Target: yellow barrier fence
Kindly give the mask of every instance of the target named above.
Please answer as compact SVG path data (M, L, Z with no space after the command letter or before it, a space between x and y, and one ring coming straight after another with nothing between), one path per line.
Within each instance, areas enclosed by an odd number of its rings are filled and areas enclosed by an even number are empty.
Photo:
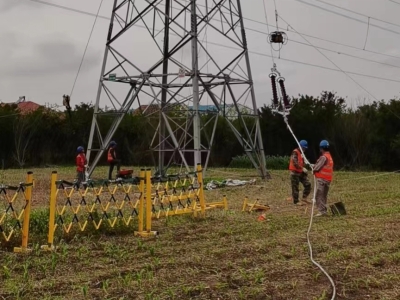
M143 210L144 192L144 170L141 170L139 177L112 181L106 180L94 181L88 180L86 189L80 189L73 183L62 180L58 180L56 171L53 171L51 179L50 212L49 221L48 244L43 246L42 249L49 250L54 249L54 236L58 227L63 233L69 233L74 229L78 231L86 231L90 226L92 230L98 230L105 226L113 228L119 225L129 227L132 223L134 219L138 218L140 222L143 218L143 211L139 212L139 209Z
M0 215L0 231L1 235L6 242L9 242L13 235L19 231L22 236L21 247L14 247L14 252L23 252L28 251L29 226L32 197L33 179L33 172L27 172L26 183L21 183L17 186L5 185L0 185L0 202L4 204L4 210Z
M138 226L134 234L141 237L149 237L159 234L152 230L152 220L175 215L188 214L205 216L205 212L210 209L219 208L227 209L227 200L225 196L218 202L207 203L204 194L204 186L201 166L198 164L196 172L180 175L169 176L165 178L152 177L150 169L140 171L140 176L128 179L93 181L86 182L86 189L81 189L74 183L57 179L57 171L53 171L51 179L50 208L48 239L47 245L42 246L42 249L50 250L54 249L54 236L57 229L68 234L73 230L84 231L91 227L94 231L106 226L113 228L118 224L125 226L132 225L133 220L137 218Z
M204 186L201 165L196 166L198 171L182 175L172 175L163 179L153 178L153 187L155 187L155 191L152 195L152 210L151 212L152 218L168 217L168 216L191 213L196 215L199 211L203 216L206 210L219 207L227 209L227 205L226 196L221 202L207 203L204 194Z
M146 183L145 192L146 210L145 214L146 218L146 230L139 226L139 230L134 234L139 236L146 237L156 235L157 231L151 231L152 219L158 219L176 215L189 214L196 216L200 213L204 218L206 210L217 208L222 208L227 210L228 206L225 194L222 201L208 203L205 199L204 190L203 171L199 163L196 171L188 174L171 175L164 178L158 177L151 178L151 171L146 171Z

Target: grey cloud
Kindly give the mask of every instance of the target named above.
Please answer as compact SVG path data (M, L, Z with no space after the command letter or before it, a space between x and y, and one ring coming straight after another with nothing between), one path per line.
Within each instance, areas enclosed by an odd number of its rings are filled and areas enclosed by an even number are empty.
M83 49L79 49L71 42L52 36L50 36L48 40L40 42L31 46L27 42L26 47L30 47L29 51L24 54L14 55L12 60L5 66L5 70L9 76L50 76L57 73L67 73L77 71L83 54ZM87 53L84 62L85 70L88 70L99 65L101 61L101 51L94 53Z

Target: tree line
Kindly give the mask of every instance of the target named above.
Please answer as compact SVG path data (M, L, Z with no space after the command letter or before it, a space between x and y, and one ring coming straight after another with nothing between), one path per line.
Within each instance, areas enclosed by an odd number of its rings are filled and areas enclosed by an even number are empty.
M332 155L335 161L336 169L357 170L363 169L376 170L394 170L400 168L400 101L395 99L364 104L354 108L348 107L344 99L331 92L323 92L319 97L304 95L291 98L292 107L288 120L297 137L308 141L309 147L306 154L311 161L315 161L319 152L318 147L320 140L326 139L330 142ZM43 108L27 114L16 114L16 105L4 105L0 107L0 157L3 168L59 165L70 165L74 163L76 148L80 145L87 147L94 108L91 104L81 103L73 108L70 115ZM148 129L148 118L142 115L126 114L114 137L118 141L119 153L125 165L154 165L153 152L148 149L152 135ZM287 128L281 115L275 114L270 106L265 105L259 109L261 126L265 152L266 156L288 156L296 145L294 140ZM243 154L243 150L226 121L220 115L209 165L217 167L229 166L233 158ZM110 125L110 120L102 119L100 127ZM241 131L240 121L233 124ZM105 156L101 163L106 164ZM203 115L206 120L211 116Z

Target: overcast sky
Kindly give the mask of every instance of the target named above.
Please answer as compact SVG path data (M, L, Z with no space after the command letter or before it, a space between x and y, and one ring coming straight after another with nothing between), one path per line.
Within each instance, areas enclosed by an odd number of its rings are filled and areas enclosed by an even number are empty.
M26 0L0 0L0 101L11 102L24 95L30 100L40 103L61 104L63 94L70 93L93 22L94 17ZM386 54L386 56L341 46L307 37L308 42L291 30L288 33L289 41L281 50L280 57L291 61L276 59L277 67L286 79L286 88L289 95L307 94L317 96L324 90L336 91L340 95L347 98L349 104L374 101L370 95L343 73L291 62L296 61L336 69L338 69L314 48L297 42L308 44L336 51L336 53L320 50L340 68L346 71L384 78L395 81L388 81L350 74L349 75L376 98L388 100L399 96L400 89L400 22L398 18L400 11L400 5L390 0L334 0L322 0L371 17L368 37L365 50ZM314 36L363 49L366 38L368 18L329 6L316 0L276 0L279 15L300 33ZM98 19L75 89L72 99L74 103L95 101L109 20ZM269 104L272 94L268 76L272 65L271 58L263 55L270 55L270 47L266 40L266 35L252 31L247 31L249 50L260 54L250 53L252 68L258 105ZM92 13L96 13L101 0L42 0L52 3ZM247 0L242 2L244 17L265 23L262 0ZM269 23L275 24L274 7L274 0L264 0L267 6ZM265 33L268 27L245 19L245 26ZM112 0L104 0L100 15L110 17ZM306 4L304 2L319 6L340 14L335 14ZM346 54L380 62L380 64L344 55ZM132 38L140 39L140 34L146 35L146 30L142 30ZM399 26L386 24L372 18L395 23ZM280 18L278 26L288 27ZM354 19L346 18L340 15L344 15ZM278 57L278 51L273 54ZM144 44L142 51L146 51Z

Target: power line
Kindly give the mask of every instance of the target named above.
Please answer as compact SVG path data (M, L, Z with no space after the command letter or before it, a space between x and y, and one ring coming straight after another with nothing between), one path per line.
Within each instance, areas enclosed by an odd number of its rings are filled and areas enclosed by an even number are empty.
M344 52L338 51L333 50L329 49L323 47L315 46L291 39L290 41L295 43L319 49L330 52L340 55L348 56L349 57L366 61L391 67L396 68L400 68L400 66L395 65L382 62L370 59L364 58L354 55L349 54Z
M367 44L369 31L370 25L370 19L368 16L368 25L366 35L365 41L363 49L364 51Z
M301 0L293 0L313 7L314 7L318 9L326 11L330 13L335 14L354 21L364 24L368 24L368 23L359 19L340 13L336 12L320 6ZM395 34L400 35L400 32L393 30L374 24L370 24L370 26L378 28L382 30L390 32Z
M299 32L294 32L294 33L319 40L326 42L327 42L341 46L347 47L352 49L359 50L370 53L384 56L392 58L400 59L400 56L397 56L383 53L365 49L358 47L342 43L337 42L322 38L307 34ZM283 29L285 28L280 28Z
M58 8L67 10L78 13L84 14L90 16L96 17L96 14L95 14L88 12L64 6L51 3L45 1L37 0L25 0L28 1L34 2L46 5L51 6ZM98 18L109 20L110 20L110 18L103 16L99 15Z
M387 78L371 75L349 71L345 71L339 68L340 69L331 68L315 64L308 63L300 61L284 58L279 58L280 60L285 61L292 63L304 65L316 68L324 69L330 71L340 72L364 77L373 79L377 79L385 81L392 82L400 83L400 80L393 79ZM44 1L36 0L26 0L31 1L47 5L53 6L59 8L69 10L78 13L80 13L96 17L96 14L94 14L58 5L51 4ZM220 47L236 50L241 50L238 48L232 47L217 43L211 42L207 43L213 45ZM253 51L249 51L249 53L254 54L260 56L272 58L274 56L266 54ZM284 20L281 18L284 22L288 24L298 35L302 36L302 35L306 36L313 37L305 34L301 34L301 33L297 31ZM9 117L19 115L22 113L17 113L15 114L5 115L0 117L1 118ZM97 17L100 18L109 20L111 19L100 15ZM145 28L144 26L134 25L138 27ZM317 48L310 43L305 39L311 46ZM375 99L378 100L374 96L370 95ZM57 108L62 106L62 105L54 107ZM330 61L325 55L321 53L323 55ZM266 23L260 23L264 25ZM294 41L298 43L302 42ZM324 50L330 50L322 48ZM391 65L395 68L396 66ZM368 94L370 92L366 91ZM379 62L373 61L377 63Z
M79 75L81 68L83 64L86 53L92 36L97 20L104 0L101 0L96 16L87 42L82 58L76 75L72 88L70 95L71 98Z
M390 22L380 19L363 14L356 11L351 10L337 5L333 4L320 0L314 0L314 1L322 3L327 5L330 6L347 11L348 12L354 13L354 14L368 18L370 18L381 22L384 23L398 27L400 27L400 24L398 24Z
M298 41L296 40L290 39L290 41L299 44L309 47L317 48L323 50L334 53L340 55L348 56L354 58L379 64L380 64L396 68L400 68L400 66L398 66L374 60L369 59L354 55L346 53L347 52L337 51L333 50L322 47L316 46ZM246 30L252 31L261 34L265 35L269 35L269 34L258 30L246 28ZM301 35L299 32L293 31L288 31L290 32L297 33L295 34ZM292 28L290 25L288 27Z
M280 60L298 64L305 65L313 67L338 72L342 72L336 69L323 66L285 58L280 58ZM91 13L79 10L69 8L64 6L52 4L44 1L36 0L25 0L30 1L52 6L63 9L69 10L78 13L80 13L91 16L96 16L96 14ZM393 79L387 78L371 75L349 71L345 71L346 73L359 76L391 82L400 83L400 80ZM318 39L329 42L338 44L343 46L350 47L355 49L362 50L362 48L359 48L348 45L338 43L320 38L305 34L295 31L296 34ZM209 42L207 43L217 46L229 49L240 50L239 48L232 47L217 43ZM271 57L273 56L253 51L248 52L260 56L267 57ZM367 51L373 53L396 58L400 58L398 57L380 53L379 52ZM245 19L265 25L267 24L247 18ZM110 18L99 15L98 19L99 18L110 20ZM145 28L145 26L141 26L137 24L133 25L141 28ZM252 30L248 28L244 29ZM294 0L299 1L301 0Z
M322 52L319 49L315 48L315 49L329 61L339 70L342 72L349 78L358 86L373 98L376 100L374 101L380 101L372 94L364 87L352 77L348 74L351 72L347 72L341 69L341 68ZM400 119L400 115L399 117L393 110L388 107L387 106L388 111L389 111L395 116ZM281 17L280 17L287 25L291 27L295 30L290 24ZM311 45L312 45L306 38L302 37L303 39Z
M379 100L365 88L348 74L344 71L334 62L328 57L320 50L312 45L306 38L302 37L305 41L311 45L322 55L329 61L339 70L342 72L349 78L357 85L368 94L377 101ZM282 20L289 26L295 30L291 25L280 16L281 21Z
M400 59L400 56L391 55L375 51L365 49L347 44L342 43L323 38L296 31L295 34L302 35L308 37L326 42L353 49L358 50L364 51L370 53L384 56L392 58ZM62 9L68 10L73 12L82 14L94 17L96 17L96 14L80 10L70 8L65 6L49 3L45 1L37 0L25 0L51 6ZM259 21L249 18L243 17L243 19L249 21L265 26L276 26L271 24ZM245 27L246 30L260 33L264 34L266 33L252 28ZM98 18L107 20L111 18L99 15ZM147 27L136 24L134 26L141 28L145 28ZM283 30L288 30L282 27L278 27L278 29ZM225 20L221 22L226 23ZM177 7L173 9L178 9ZM294 0L297 1L299 0ZM201 6L203 5L198 5Z
M268 44L269 40L268 38L270 34L270 32L268 22L268 16L266 6L265 0L262 0L263 4L265 19L266 20L265 24L267 24L267 27L268 35L266 39ZM272 60L273 64L275 64L275 62L273 52L272 45L270 48ZM277 25L277 30L278 28L278 23Z
M315 39L345 47L351 48L352 49L359 50L367 52L374 54L380 55L393 58L400 59L400 56L397 56L383 53L375 51L365 49L347 44L338 42L323 38L312 35L306 34L298 31L296 32L292 32L294 33ZM274 25L264 23L253 19L247 18L243 18L245 19L252 22L266 26L272 26ZM265 34L265 32L262 32L255 29L245 27L247 28L244 29L251 31L257 32ZM280 27L277 29L284 30L291 32L287 28Z
M298 64L314 67L332 71L339 72L344 72L337 69L309 63L304 62L285 58L279 58L279 60L285 61ZM384 81L400 83L400 80L393 79L387 78L371 75L360 73L349 71L343 71L349 74L361 76L374 79L379 79ZM238 48L232 47L217 43L209 42L208 43L210 44L221 47L236 50L241 50ZM253 51L249 51L249 53L254 54L260 56L267 57L271 58L272 56L267 54Z

